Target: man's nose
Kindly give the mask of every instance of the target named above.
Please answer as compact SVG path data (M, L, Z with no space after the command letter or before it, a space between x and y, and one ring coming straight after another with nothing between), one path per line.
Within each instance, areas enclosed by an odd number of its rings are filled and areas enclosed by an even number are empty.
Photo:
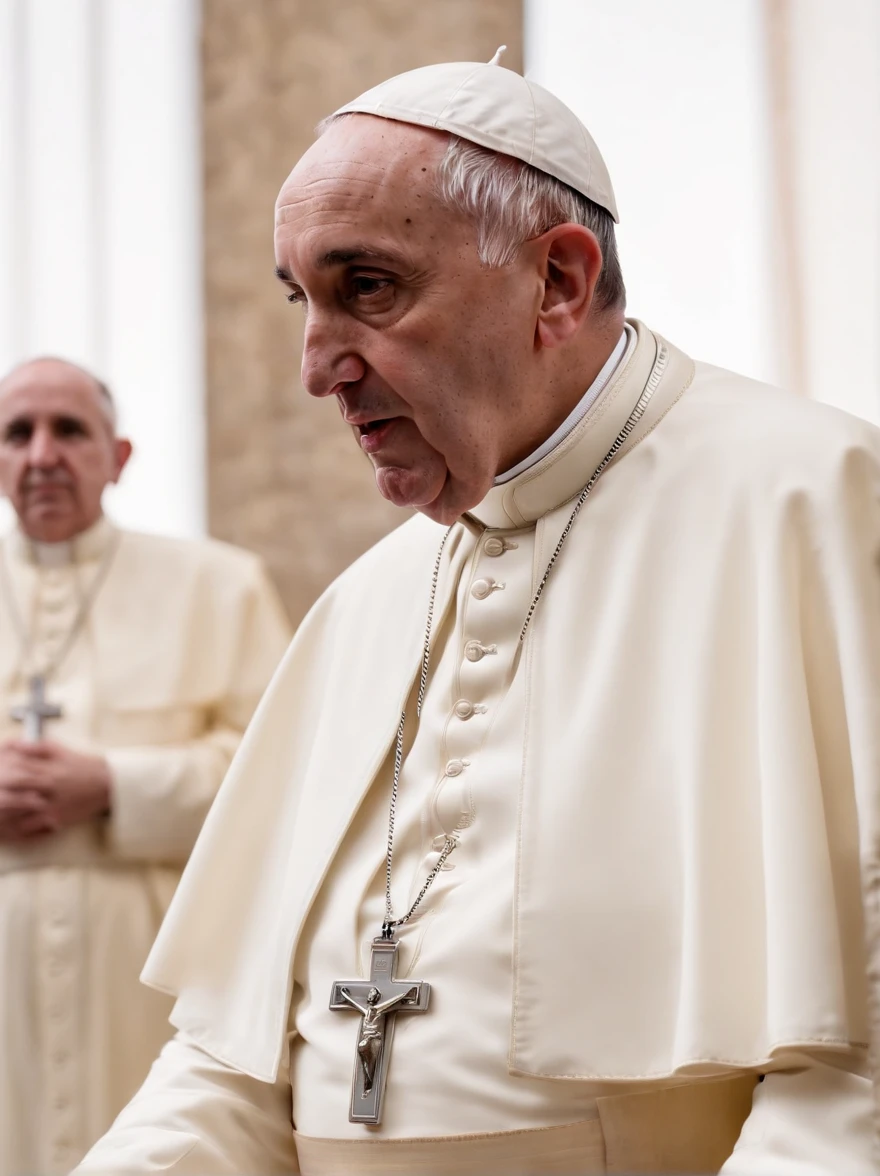
M311 313L305 328L301 373L302 383L308 394L318 398L325 397L339 390L339 386L355 383L364 377L366 366L364 362L351 346L351 342Z
M39 428L33 431L28 452L29 463L33 466L40 468L53 468L59 462L59 449L56 438L49 428Z

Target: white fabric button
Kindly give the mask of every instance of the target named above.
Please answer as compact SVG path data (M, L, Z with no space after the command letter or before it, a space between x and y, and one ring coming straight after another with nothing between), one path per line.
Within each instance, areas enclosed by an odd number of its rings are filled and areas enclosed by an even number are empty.
M505 550L505 545L503 540L497 537L490 537L484 542L483 549L485 554L491 557L497 557L502 555Z
M464 652L467 659L472 662L479 662L486 654L493 654L497 653L497 646L493 645L487 646L483 646L479 641L471 641L466 644Z
M466 699L462 699L454 704L454 712L457 717L462 720L466 720L474 714L474 705Z
M467 765L467 762L461 760L455 759L449 761L446 766L445 773L447 777L457 777L462 773Z
M472 595L476 598L481 600L487 598L492 592L504 590L506 584L498 582L491 578L486 578L475 581L471 589Z

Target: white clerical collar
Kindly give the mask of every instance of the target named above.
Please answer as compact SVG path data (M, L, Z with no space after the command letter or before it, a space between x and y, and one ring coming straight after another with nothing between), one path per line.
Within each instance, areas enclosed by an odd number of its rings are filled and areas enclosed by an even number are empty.
M73 562L73 541L63 541L51 543L32 540L31 545L34 563L39 567L48 568L56 568L65 566Z
M569 415L542 445L522 461L494 479L494 485L499 486L505 484L535 465L551 452L567 437L595 403L613 375L622 359L629 343L631 346L635 339L635 331L626 323L620 338L608 359L584 395Z
M73 563L83 563L99 559L106 549L116 531L113 525L103 514L96 522L71 540L51 543L34 540L27 536L19 523L10 535L11 551L24 562L45 568L65 567Z

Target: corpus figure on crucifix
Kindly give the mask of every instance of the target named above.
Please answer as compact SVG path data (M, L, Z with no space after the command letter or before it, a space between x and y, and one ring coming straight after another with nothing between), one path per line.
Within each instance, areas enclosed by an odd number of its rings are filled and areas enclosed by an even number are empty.
M347 987L340 987L340 993L348 1003L362 1014L363 1018L357 1048L360 1064L363 1071L364 1091L367 1095L372 1091L376 1075L376 1068L382 1050L385 1037L385 1015L397 1005L412 998L417 991L414 987L401 994L391 997L384 1001L380 1000L381 994L377 988L371 986L366 997L366 1005L361 1005L351 994Z

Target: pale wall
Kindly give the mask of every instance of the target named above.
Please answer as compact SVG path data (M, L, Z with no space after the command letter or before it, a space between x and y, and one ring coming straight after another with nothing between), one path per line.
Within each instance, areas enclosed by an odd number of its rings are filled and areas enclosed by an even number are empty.
M699 358L796 388L800 392L880 424L880 4L875 0L741 0L726 4L693 0L526 0L526 64L530 77L551 87L576 110L593 132L610 168L621 213L619 237L630 310Z
M526 64L531 78L551 88L579 114L594 136L610 170L620 212L619 243L630 311L696 357L772 381L780 375L771 314L770 208L771 196L770 152L762 38L762 0L739 0L731 4L707 3L703 0L526 0Z

